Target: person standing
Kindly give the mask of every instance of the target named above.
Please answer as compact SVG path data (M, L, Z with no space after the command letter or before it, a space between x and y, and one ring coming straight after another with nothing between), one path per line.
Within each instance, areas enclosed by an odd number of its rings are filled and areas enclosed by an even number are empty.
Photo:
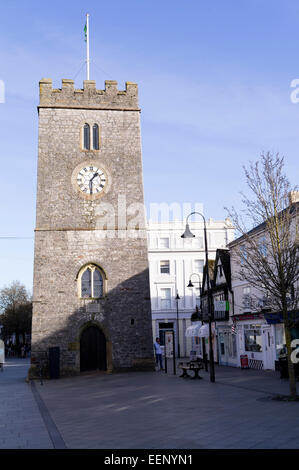
M162 352L160 344L160 340L157 336L156 341L154 344L156 360L156 365L160 368L158 369L163 370L162 357Z

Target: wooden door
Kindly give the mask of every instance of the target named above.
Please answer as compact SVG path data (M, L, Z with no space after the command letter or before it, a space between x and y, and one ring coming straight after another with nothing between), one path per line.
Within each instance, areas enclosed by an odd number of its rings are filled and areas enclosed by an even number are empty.
M105 336L101 330L95 326L90 326L84 330L81 336L80 343L80 371L98 370L106 370L106 340Z

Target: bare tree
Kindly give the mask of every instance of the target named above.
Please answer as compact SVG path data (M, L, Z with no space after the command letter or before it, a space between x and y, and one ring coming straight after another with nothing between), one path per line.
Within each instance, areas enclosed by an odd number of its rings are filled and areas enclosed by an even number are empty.
M285 332L288 361L290 392L293 398L297 397L294 365L291 360L292 346L291 328L296 325L296 310L298 306L299 256L298 218L299 212L299 202L294 196L298 195L296 188L292 188L290 183L284 172L284 158L269 152L261 155L261 159L251 164L247 170L244 166L246 182L251 191L251 198L241 192L243 208L240 214L233 208L227 211L240 236L238 248L233 255L241 260L238 272L238 278L246 281L263 294L269 306L274 310L282 312Z
M16 344L19 345L19 338L21 333L23 336L23 343L25 340L25 333L30 333L31 327L32 304L26 289L19 281L13 281L10 286L6 286L0 289L0 323L2 326L2 335L9 336L14 333L16 336Z
M6 286L0 289L0 308L3 312L8 308L12 308L17 306L19 304L28 301L29 297L27 292L25 286L18 281L13 281L10 286Z

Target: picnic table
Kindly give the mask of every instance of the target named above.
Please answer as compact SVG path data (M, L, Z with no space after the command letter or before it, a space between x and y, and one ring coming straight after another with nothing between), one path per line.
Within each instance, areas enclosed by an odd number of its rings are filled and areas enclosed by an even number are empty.
M186 378L190 378L194 379L199 378L197 379L202 379L202 378L199 374L199 370L203 368L203 364L201 360L194 360L196 361L180 362L177 368L182 369L183 373L180 377ZM194 373L193 377L190 376L187 371L194 371Z

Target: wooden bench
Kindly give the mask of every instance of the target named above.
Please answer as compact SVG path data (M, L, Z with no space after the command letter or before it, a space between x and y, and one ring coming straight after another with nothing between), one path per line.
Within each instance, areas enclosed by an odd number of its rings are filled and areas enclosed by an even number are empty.
M202 379L202 378L199 374L199 369L203 369L203 365L202 361L190 361L188 362L180 362L178 366L179 369L182 369L183 373L180 377L186 378L190 378L194 379L199 378L197 379ZM194 376L192 377L187 373L188 369L190 371L194 371Z

